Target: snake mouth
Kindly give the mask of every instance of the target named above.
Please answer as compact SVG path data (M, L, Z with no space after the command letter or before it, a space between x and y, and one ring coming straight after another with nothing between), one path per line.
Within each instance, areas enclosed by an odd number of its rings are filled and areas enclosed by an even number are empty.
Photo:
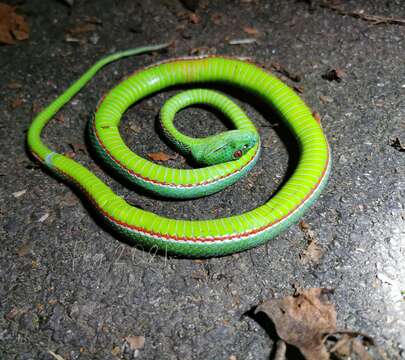
M233 156L238 159L239 158L242 156L242 151L240 150L238 150L234 152Z

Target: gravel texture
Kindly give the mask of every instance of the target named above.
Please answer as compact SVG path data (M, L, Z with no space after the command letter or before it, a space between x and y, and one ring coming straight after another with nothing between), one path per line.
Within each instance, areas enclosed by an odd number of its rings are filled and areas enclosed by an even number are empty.
M345 16L305 1L201 1L196 17L190 17L181 4L174 1L77 0L71 9L62 2L47 0L30 0L19 7L30 23L30 39L13 46L0 46L0 157L0 237L0 354L2 359L54 359L49 350L67 359L233 359L269 359L276 339L250 311L268 297L292 294L292 283L304 287L325 287L334 289L333 300L337 307L339 327L368 333L387 351L390 359L405 358L405 284L405 212L404 153L390 145L396 137L405 144L405 26L389 24L373 25L361 19ZM133 57L108 66L46 128L45 140L59 151L72 151L70 143L75 147L77 160L87 165L128 201L161 214L191 219L227 216L249 210L263 203L280 185L294 163L296 148L274 114L243 94L231 93L253 118L259 128L264 144L263 155L250 176L219 194L198 200L177 202L157 200L129 190L105 172L83 146L85 124L103 93L134 70L156 61L200 51L228 55L247 56L267 65L276 62L303 79L298 83L285 79L288 84L302 86L302 98L321 115L323 126L333 149L333 173L327 189L304 218L314 233L323 255L317 262L304 264L300 256L307 246L304 234L297 225L264 246L237 255L200 261L165 257L126 245L115 238L101 226L69 187L45 173L28 158L25 147L25 134L35 111L47 104L102 55L112 51L175 39L175 46L163 53ZM122 123L122 135L134 151L144 155L152 151L172 153L155 132L156 117L162 102L174 92L167 91L138 103L128 111ZM201 136L226 128L214 115L204 109L190 109L178 114L178 126L188 134ZM344 8L371 14L405 17L404 1L344 1ZM82 42L66 42L66 31L82 23L93 16L101 21L94 31L71 35ZM133 335L146 337L143 349L131 350L124 338ZM343 68L345 73L340 81L329 81L321 76L332 68ZM257 38L257 42L243 45L229 45L229 39ZM168 162L168 166L186 166L180 157ZM245 27L253 27L259 34L247 34Z

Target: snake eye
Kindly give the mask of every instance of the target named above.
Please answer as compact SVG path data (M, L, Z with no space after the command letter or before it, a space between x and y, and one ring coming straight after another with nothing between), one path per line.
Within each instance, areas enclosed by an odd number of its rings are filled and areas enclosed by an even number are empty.
M240 158L242 155L242 151L240 150L236 150L238 151L235 151L233 155L234 155L235 158Z

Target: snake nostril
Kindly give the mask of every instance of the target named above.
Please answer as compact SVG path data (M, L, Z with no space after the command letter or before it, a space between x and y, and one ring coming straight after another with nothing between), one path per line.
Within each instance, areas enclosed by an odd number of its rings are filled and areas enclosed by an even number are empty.
M242 155L242 151L240 150L238 150L234 152L234 157L236 158L240 158Z

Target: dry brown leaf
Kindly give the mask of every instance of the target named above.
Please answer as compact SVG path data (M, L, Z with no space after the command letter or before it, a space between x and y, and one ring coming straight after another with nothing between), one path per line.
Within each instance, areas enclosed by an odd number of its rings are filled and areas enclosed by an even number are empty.
M360 360L373 360L373 358L368 352L365 347L359 339L352 339L352 352L357 354L359 356Z
M307 360L324 360L329 359L329 354L324 344L324 334L336 331L336 313L334 305L329 302L326 297L330 290L318 288L312 288L304 290L296 295L277 299L270 300L257 307L255 313L259 312L263 312L274 322L278 336L287 343L295 346L300 350Z
M15 15L15 25L12 31L13 36L14 34L15 39L20 41L25 40L29 38L29 29L27 24L23 16L19 15Z
M370 336L356 331L345 330L325 335L325 343L329 352L339 359L354 358L361 360L388 360L388 359L384 351L376 345L375 341Z
M346 357L350 355L351 351L351 345L350 343L351 339L349 335L345 334L336 342L336 343L329 352L336 353L340 356Z
M148 153L147 155L151 160L155 161L159 161L164 162L169 160L173 160L177 158L177 155L170 155L163 152L151 152L153 153Z
M17 8L6 4L0 3L0 43L10 45L15 44L16 40L25 40L29 38L29 28L23 16L15 14L15 9Z
M124 338L124 340L128 343L131 350L138 350L143 348L145 343L145 337L143 336L132 336L132 335Z
M245 26L243 29L244 32L250 35L258 35L259 33L259 32L256 28L248 26Z

